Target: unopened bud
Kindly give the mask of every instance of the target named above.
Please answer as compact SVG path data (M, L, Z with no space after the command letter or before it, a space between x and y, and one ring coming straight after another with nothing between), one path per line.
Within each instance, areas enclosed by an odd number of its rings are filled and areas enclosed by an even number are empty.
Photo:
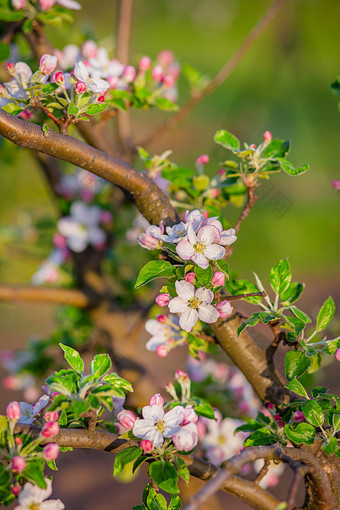
M8 63L6 66L6 71L9 73L7 74L14 75L15 73L15 67L14 63Z
M161 66L159 65L155 65L157 66L154 66L151 72L152 79L157 82L162 80L163 78L163 71Z
M207 165L205 164L209 163L210 158L209 157L207 154L204 154L200 156L196 159L196 164L199 165Z
M77 82L75 85L75 90L78 95L83 94L86 90L86 84L83 82Z
M225 274L219 271L217 272L215 272L212 278L212 284L215 286L223 286L225 283Z
M231 305L229 301L225 300L220 302L216 305L216 310L217 310L221 319L227 319L231 315L233 311L233 307Z
M46 445L43 451L43 453L45 460L50 461L50 460L54 460L58 457L60 448L59 449L59 445L56 443L50 443Z
M152 451L153 447L153 443L151 441L143 439L140 443L140 447L142 448L144 454L146 454Z
M265 133L263 135L263 140L266 142L270 142L272 139L272 135L269 131L265 131Z
M136 71L134 67L132 66L127 66L124 71L122 75L126 82L131 83L135 80L136 76Z
M6 411L6 415L10 422L11 421L18 421L21 416L21 411L19 403L16 401L11 401L7 406Z
M12 470L19 473L22 473L25 469L27 465L27 464L24 458L20 456L16 456L12 458Z
M340 348L339 348L335 351L334 356L337 361L340 361Z
M116 76L109 76L106 80L109 84L109 88L112 89L116 89L118 86L119 82L119 78Z
M159 393L154 395L150 398L149 405L157 405L161 407L163 407L164 403L164 400L160 394Z
M196 276L194 272L188 272L185 276L185 281L189 282L187 283L192 283L196 278Z
M60 428L58 422L47 422L44 426L42 430L42 435L47 438L58 435Z
M44 74L50 74L53 72L57 65L57 57L53 55L45 54L41 57L40 62L40 72Z
M107 93L102 93L104 94L99 95L96 100L98 102L96 103L100 103L101 104L105 102L105 94Z
M17 484L18 485L14 485L11 489L12 494L16 495L14 496L18 496L18 495L21 491L21 486Z
M167 349L166 345L162 344L163 345L158 345L155 352L160 357L166 357L168 353L168 349Z
M167 293L161 293L155 298L155 302L156 302L158 306L163 307L167 306L171 298L169 294Z
M124 428L128 429L132 429L136 420L135 416L131 411L127 410L122 410L117 416L117 418L119 422Z
M138 66L141 72L142 71L146 71L150 69L152 64L151 61L150 57L146 56L143 56L139 61Z
M26 0L12 0L13 9L18 10L25 8L26 4Z
M54 76L54 79L55 83L59 84L63 84L65 82L65 78L63 73L61 71L57 71Z
M15 437L15 443L17 446L21 446L23 443L23 441L21 437Z
M168 75L163 78L163 84L166 88L170 88L174 86L175 82L175 78L172 75Z
M162 323L160 324L164 324L166 323L168 319L166 315L162 314L158 315L157 318L158 322Z

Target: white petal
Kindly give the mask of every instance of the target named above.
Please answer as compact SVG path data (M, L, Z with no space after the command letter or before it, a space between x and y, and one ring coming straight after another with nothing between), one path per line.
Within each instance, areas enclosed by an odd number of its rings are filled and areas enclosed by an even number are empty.
M190 260L190 259L195 253L193 246L189 241L183 240L178 243L176 247L176 251L180 258L184 260Z
M193 225L190 223L188 224L187 235L188 240L191 244L195 244L197 241L196 235L194 231Z
M69 9L80 10L82 7L79 3L74 0L57 0L56 4L57 3L64 7Z
M149 319L145 324L145 328L148 333L152 335L159 336L163 336L164 334L165 326L159 322L155 319Z
M163 435L158 431L154 430L154 432L152 438L148 438L153 444L153 445L157 447L162 445L164 441Z
M182 406L177 406L165 414L164 419L164 424L168 427L174 427L178 425L183 421L184 409Z
M197 264L197 265L203 269L204 269L208 268L209 264L209 262L207 258L201 253L195 253L193 257L192 256L192 261Z
M212 301L214 296L211 290L205 288L205 287L201 287L196 291L195 295L198 299L204 303L210 304Z
M179 297L186 301L194 297L195 293L195 289L194 285L184 280L180 280L182 281L176 281L175 284L176 290Z
M196 310L192 308L188 308L188 310L181 314L180 319L180 327L184 330L188 332L190 332L192 328L193 328L197 321L199 316L197 310Z
M101 228L97 227L90 227L88 233L88 242L93 245L99 245L105 243L107 238L106 233Z
M169 309L171 313L182 313L186 311L188 307L188 303L181 298L180 297L176 297L172 299L171 299L168 305Z
M74 70L74 74L76 78L80 81L87 83L89 76L87 68L84 63L80 61L80 62L77 63Z
M40 509L38 510L63 510L65 507L63 503L59 499L57 500L51 500L45 501L40 505Z
M204 322L209 323L213 323L217 321L219 317L219 313L218 312L214 306L209 304L208 305L204 304L203 304L199 307L198 314L199 318Z
M106 81L102 79L98 78L93 78L92 81L87 82L88 89L96 94L99 94L105 92L109 87L109 83Z
M162 338L154 336L153 337L149 339L149 340L146 344L146 349L149 351L156 351L157 347L160 345L165 345L167 341L165 337Z
M218 230L213 226L203 226L198 232L197 237L199 241L204 241L205 245L209 245L215 242L219 242L220 240L220 234Z
M204 254L208 259L213 260L217 260L222 259L225 253L225 248L222 246L218 244L211 244L204 250Z
M235 234L235 229L231 228L231 229L224 231L221 233L221 237L220 244L225 245L223 246L229 245L233 243L237 240L237 236Z
M75 238L68 238L67 242L70 249L71 250L76 253L80 253L84 251L88 245L88 241L87 238L83 239L74 237Z
M152 405L150 406L144 406L142 410L142 414L144 419L147 420L151 420L155 423L162 420L164 416L164 411L162 407L158 405Z
M137 419L134 424L132 432L136 437L140 437L142 438L151 433L155 430L154 427L154 421L152 420L141 419Z

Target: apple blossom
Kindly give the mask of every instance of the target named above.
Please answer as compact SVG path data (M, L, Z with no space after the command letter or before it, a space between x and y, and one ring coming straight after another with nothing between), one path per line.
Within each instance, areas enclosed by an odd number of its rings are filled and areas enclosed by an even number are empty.
M8 62L6 66L6 70L8 74L13 75L15 74L15 64L12 62Z
M39 4L42 10L44 11L50 9L56 2L56 0L39 0Z
M12 470L19 473L22 473L25 469L27 465L27 464L25 460L22 456L16 456L12 458Z
M195 424L198 420L198 416L195 412L191 405L187 405L184 410L183 419L183 420L181 423L182 426L188 425L189 423L193 423Z
M174 86L175 82L175 78L171 75L166 75L168 76L164 76L163 80L163 84L165 87L170 88Z
M80 61L76 65L74 70L74 74L77 80L85 83L86 87L92 92L96 94L100 94L106 91L109 87L109 83L101 78L94 78L90 77L89 72L84 63Z
M338 361L340 361L340 348L336 349L336 350L334 354L335 359Z
M163 235L164 231L163 223L161 222L159 227L155 226L156 225L151 225L147 227L145 233L142 233L138 238L138 243L143 247L149 250L157 249L161 249L162 245L161 236Z
M134 414L131 411L127 410L122 410L122 411L118 413L117 418L119 422L124 428L129 430L133 428L136 418Z
M19 496L17 495L19 494L21 490L21 486L17 484L15 485L11 488L12 495L13 493L15 496Z
M152 396L149 401L149 405L157 405L163 407L164 405L164 400L160 394L159 393Z
M196 164L199 165L207 165L205 164L209 163L210 158L209 157L207 154L203 154L196 159Z
M155 65L152 70L151 73L152 79L155 81L161 81L163 78L163 70L161 66L159 65Z
M225 248L220 245L221 237L220 233L216 227L208 225L201 227L196 234L191 224L189 224L187 232L187 240L182 240L176 247L177 254L184 260L191 260L204 270L209 266L209 260L218 260L224 257L225 252Z
M192 450L196 446L198 442L198 430L196 424L191 422L181 427L179 431L172 436L172 440L175 446L178 451L183 451L187 452Z
M301 411L295 411L294 415L293 416L294 422L299 423L305 421L305 416L303 412Z
M195 289L194 285L183 280L174 282L178 296L172 299L169 303L169 310L173 313L180 313L179 323L181 328L188 332L193 328L197 321L199 319L207 323L213 323L217 321L219 317L219 315L215 307L211 303L213 300L214 295L211 291L203 287L196 290Z
M84 82L78 81L75 85L75 92L80 95L81 94L83 94L86 90L86 84Z
M44 426L41 433L44 437L49 438L49 437L58 435L60 429L59 425L57 421L52 421L54 422L47 422Z
M42 409L48 405L49 401L49 395L42 395L37 402L33 406L25 402L21 402L19 403L21 411L21 416L18 423L28 424L32 424L34 420L36 415L39 414Z
M19 495L18 499L19 505L13 510L64 510L65 506L60 500L52 500L44 501L51 495L52 491L52 483L50 479L45 478L45 480L47 487L46 489L41 489L36 484L26 483L23 488Z
M54 79L55 83L60 84L66 83L65 82L65 78L64 74L60 71L57 71L54 75Z
M159 317L164 317L164 321L160 321L155 319L149 319L145 324L145 328L148 333L152 335L146 345L146 349L150 351L155 351L161 357L166 356L173 346L177 346L184 342L184 339L178 327L178 317L170 315L169 317L161 316Z
M332 185L334 189L339 191L340 189L340 180L336 179L335 178L332 182Z
M104 103L105 101L105 93L97 97L96 101L99 103Z
M43 453L44 457L47 461L54 460L58 457L60 449L58 444L56 443L48 443L44 448Z
M188 281L186 282L191 283L196 280L196 276L194 272L188 272L185 276L185 281Z
M228 300L223 300L216 305L216 309L218 312L221 319L225 319L229 318L233 311L233 308Z
M225 283L225 274L219 271L218 271L214 273L214 274L211 281L214 286L223 286Z
M155 301L156 302L158 306L163 307L167 306L170 300L170 295L167 293L162 293L156 296Z
M240 421L229 418L225 418L224 420L218 421L207 419L204 422L207 428L207 433L202 437L201 442L203 448L204 448L207 459L214 464L219 465L223 462L239 452L243 445L244 437L241 433L234 434L235 430L241 423Z
M15 421L19 420L21 415L21 411L19 403L16 401L11 401L7 406L6 410L6 414L7 418L11 421Z
M136 76L136 71L134 67L132 66L127 66L124 70L122 77L125 80L129 83L131 83L135 80Z
M26 4L26 0L12 0L13 9L18 10L25 8Z
M265 131L263 135L263 139L265 143L266 141L267 143L271 141L272 139L272 135L269 131Z
M52 55L46 54L44 54L40 59L40 72L43 74L50 74L53 72L57 65L57 57Z
M151 61L150 57L146 56L145 56L141 58L138 63L138 68L139 66L140 71L146 71L150 69L152 64Z
M209 218L203 221L203 225L206 225L213 226L219 231L221 238L219 242L219 244L223 245L224 246L229 245L233 243L237 240L237 236L235 234L235 229L231 228L227 230L223 230L223 228L221 222L216 218Z
M174 61L174 53L170 50L166 50L162 50L159 54L158 53L157 60L161 66L167 67L168 66Z
M81 52L83 56L85 59L96 58L98 53L98 47L94 40L87 40L82 44L81 48Z
M143 419L137 419L132 430L133 434L137 437L151 441L156 448L163 444L165 438L170 438L181 429L180 424L183 419L184 410L182 406L177 406L165 414L162 407L158 405L144 406L142 410Z
M140 446L142 449L144 454L150 453L153 449L153 443L151 441L144 439L140 442Z
M170 349L169 349L168 345L158 345L155 350L156 354L160 357L166 357L169 352Z

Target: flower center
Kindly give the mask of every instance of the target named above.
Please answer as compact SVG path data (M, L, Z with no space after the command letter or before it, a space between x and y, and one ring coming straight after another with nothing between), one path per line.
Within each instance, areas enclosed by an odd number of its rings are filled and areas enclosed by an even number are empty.
M156 430L157 430L161 433L163 433L165 429L165 426L164 421L161 420L157 422L155 426Z
M193 308L197 310L202 302L196 297L192 297L188 302L188 306Z
M39 510L40 508L40 504L38 503L33 503L28 506L29 510Z
M200 241L193 245L194 250L199 253L203 253L206 247L205 243L202 241Z
M222 435L219 435L217 441L218 445L223 446L226 442L226 437Z

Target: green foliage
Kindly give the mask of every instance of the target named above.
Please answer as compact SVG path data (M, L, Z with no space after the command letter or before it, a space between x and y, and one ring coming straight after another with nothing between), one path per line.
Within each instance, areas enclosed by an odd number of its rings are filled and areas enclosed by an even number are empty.
M44 460L40 458L37 458L34 460L27 461L27 465L23 473L24 476L31 481L32 481L39 487L45 490L47 486L45 481L44 470L44 464L45 464Z
M280 260L276 266L271 269L270 276L270 283L274 291L278 294L282 294L287 291L290 285L292 276L290 270L289 263L287 259L283 260Z
M175 275L176 267L172 265L169 261L161 260L157 260L155 261L151 261L146 264L140 271L136 281L135 288L137 289L142 286L157 278L167 277Z
M314 443L316 432L314 427L308 423L300 423L295 426L288 424L285 425L285 433L289 440L298 445L303 444L310 445Z
M335 305L333 300L330 296L324 303L321 308L318 314L317 321L317 331L320 331L324 329L328 326L334 315L335 311Z
M142 449L136 446L132 446L122 450L116 454L115 458L114 467L114 476L118 475L124 470L125 466L137 460L142 454Z
M179 493L179 489L177 485L178 479L178 474L173 464L169 461L158 460L150 464L149 471L149 475L156 484L163 490L171 494L175 494Z
M286 386L286 388L301 396L308 398L308 396L307 392L301 382L296 379L296 377L294 377Z
M311 359L306 356L303 352L299 351L289 351L286 355L285 362L285 366L286 376L288 380L301 376L302 374L306 372L311 364Z

